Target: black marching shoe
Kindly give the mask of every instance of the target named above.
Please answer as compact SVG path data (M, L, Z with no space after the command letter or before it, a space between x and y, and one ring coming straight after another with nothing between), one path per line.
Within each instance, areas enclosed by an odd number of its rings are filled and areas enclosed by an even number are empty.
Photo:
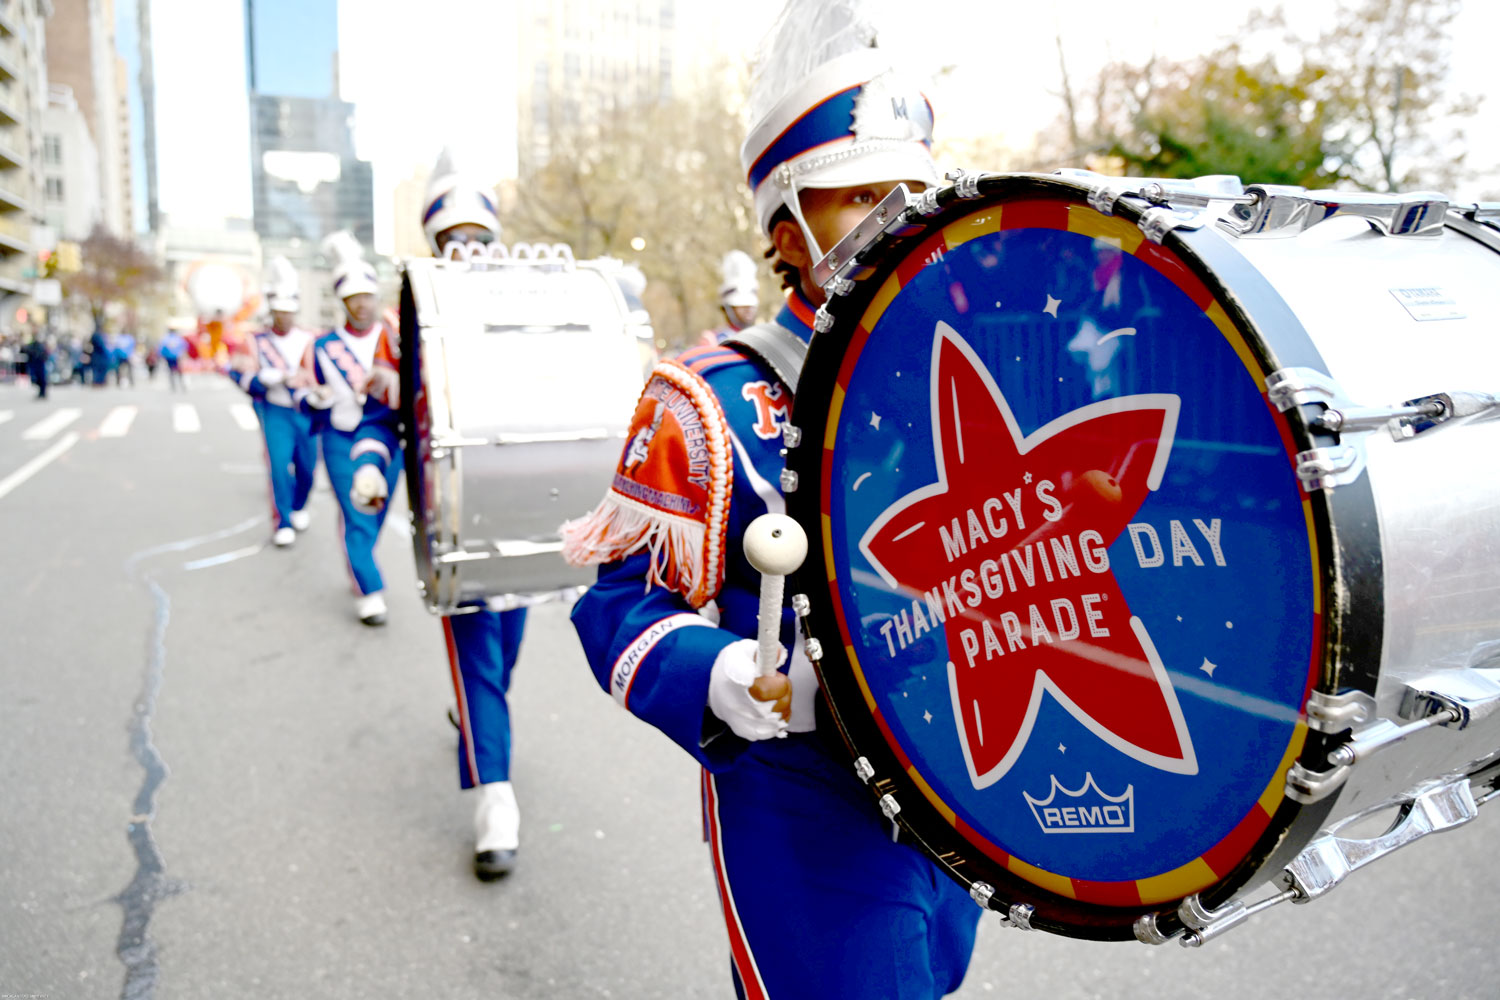
M517 858L517 851L513 849L505 850L489 850L477 852L474 857L474 873L479 880L487 882L499 879L509 874L514 868Z

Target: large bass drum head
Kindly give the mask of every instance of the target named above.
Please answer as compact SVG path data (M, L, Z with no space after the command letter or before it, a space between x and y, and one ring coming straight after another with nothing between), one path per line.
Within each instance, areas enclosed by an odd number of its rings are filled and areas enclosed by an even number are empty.
M993 179L975 200L949 202L917 234L889 240L872 273L828 306L835 323L813 340L792 416L803 437L787 459L800 480L791 511L818 536L795 586L810 599L809 630L821 644L820 678L848 743L873 768L872 791L895 798L900 819L961 882L993 885L996 906L1034 905L1033 926L1092 939L1130 938L1132 921L1198 891L1242 885L1284 838L1296 806L1284 801L1285 774L1308 738L1302 712L1321 665L1320 513L1301 488L1292 463L1294 428L1266 400L1267 347L1240 329L1201 263L1145 239L1133 221L1096 213L1076 186L1019 177Z

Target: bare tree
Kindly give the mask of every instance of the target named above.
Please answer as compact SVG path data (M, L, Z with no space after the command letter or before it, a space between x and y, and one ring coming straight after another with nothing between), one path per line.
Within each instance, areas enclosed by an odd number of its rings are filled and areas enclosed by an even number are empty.
M102 324L108 305L118 302L131 309L137 308L159 288L165 279L163 270L146 250L131 240L115 235L100 224L80 245L80 270L60 274L64 294L86 302L96 326Z

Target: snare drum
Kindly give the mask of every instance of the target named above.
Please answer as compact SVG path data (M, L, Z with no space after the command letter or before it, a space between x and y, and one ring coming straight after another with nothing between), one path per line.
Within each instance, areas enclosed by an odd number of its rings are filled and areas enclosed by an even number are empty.
M560 523L588 511L606 489L642 379L638 349L619 290L604 272L586 262L575 263L564 248L496 256L483 254L463 259L416 259L404 263L401 300L402 415L407 437L406 470L419 586L431 610L446 613L482 602L500 610L568 594L592 582L592 571L569 567L561 558Z
M876 798L974 898L1016 925L1086 938L1201 941L1245 918L1248 903L1315 899L1372 857L1472 818L1494 782L1500 699L1500 428L1494 396L1455 390L1500 390L1500 238L1477 205L1465 214L1431 198L1323 197L1294 189L1156 188L1120 196L1125 178L983 175L878 211L820 264L829 291L799 384L788 442L789 511L810 531L812 556L793 580L810 654L859 774ZM1384 836L1357 842L1344 835L1353 819L1400 802L1402 819Z

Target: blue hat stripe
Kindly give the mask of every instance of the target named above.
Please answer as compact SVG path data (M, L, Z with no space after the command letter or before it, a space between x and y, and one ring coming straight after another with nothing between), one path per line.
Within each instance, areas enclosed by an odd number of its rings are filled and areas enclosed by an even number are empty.
M438 212L443 208L451 192L445 192L433 201L428 207L422 219L424 226Z
M751 167L748 176L750 186L753 191L781 164L814 148L852 135L853 118L855 102L861 86L857 85L828 98L802 116L777 138L757 159Z

